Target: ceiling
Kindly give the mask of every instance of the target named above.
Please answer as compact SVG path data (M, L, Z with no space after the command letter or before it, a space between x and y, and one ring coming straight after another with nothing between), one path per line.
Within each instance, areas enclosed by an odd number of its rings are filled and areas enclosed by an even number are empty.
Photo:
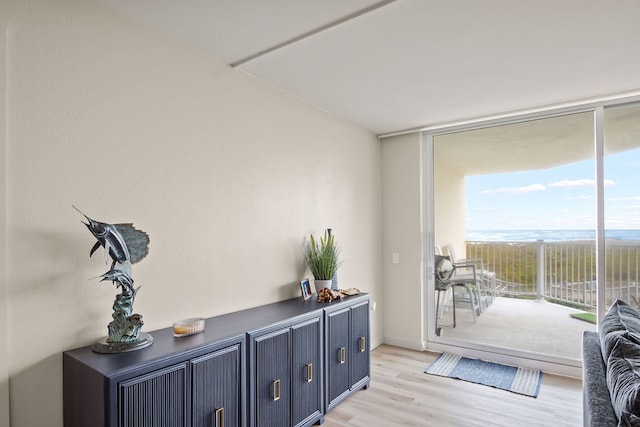
M237 69L255 76L315 105L380 135L515 111L565 103L600 96L640 90L640 1L618 0L614 3L597 0L542 0L535 2L499 0L397 0L393 1L349 0L95 0L107 7L211 55Z

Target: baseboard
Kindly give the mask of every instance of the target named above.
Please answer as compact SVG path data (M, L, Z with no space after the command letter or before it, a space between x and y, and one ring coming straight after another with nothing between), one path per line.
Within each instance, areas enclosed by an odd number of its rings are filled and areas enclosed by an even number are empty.
M372 339L371 342L370 349L372 350L378 347L384 343L384 342L379 339Z
M441 344L430 342L426 345L425 351L434 352L451 352L462 356L490 361L515 366L537 369L547 373L581 379L582 375L581 367L560 363L556 363L538 360L528 357L513 355L507 355L488 350L473 349L452 345Z
M383 336L383 342L381 343L417 351L424 351L440 353L446 351L473 358L479 358L484 360L516 366L539 369L544 372L576 378L581 378L582 372L580 367L559 363L553 363L532 359L528 357L501 354L494 351L488 350L471 349L459 346L441 344L430 342L417 342L409 340L385 336Z
M417 351L423 351L424 349L421 341L414 341L385 336L383 336L383 343L386 344L399 347Z

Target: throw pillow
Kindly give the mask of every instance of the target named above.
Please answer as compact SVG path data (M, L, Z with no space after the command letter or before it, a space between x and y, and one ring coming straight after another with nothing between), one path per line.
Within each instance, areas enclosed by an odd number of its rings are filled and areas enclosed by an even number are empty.
M618 427L639 427L640 425L640 417L638 417L634 415L627 412L623 412L620 418L618 425Z
M640 417L640 345L633 342L622 336L617 336L615 342L607 363L607 384L611 398L611 402L615 413L619 420L629 420L631 415L635 417Z
M611 306L608 311L600 322L599 328L599 332L601 343L601 349L604 361L607 361L610 353L615 343L615 337L622 335L640 345L640 313L634 308L621 300L616 300Z

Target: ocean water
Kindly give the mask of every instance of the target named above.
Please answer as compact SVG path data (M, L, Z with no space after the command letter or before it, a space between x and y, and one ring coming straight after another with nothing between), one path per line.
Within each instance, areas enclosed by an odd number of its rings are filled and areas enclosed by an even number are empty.
M534 242L537 240L543 240L548 242L571 241L595 240L595 230L466 230L466 241L492 241L515 242ZM606 239L619 240L629 240L640 241L640 230L605 230L605 235Z

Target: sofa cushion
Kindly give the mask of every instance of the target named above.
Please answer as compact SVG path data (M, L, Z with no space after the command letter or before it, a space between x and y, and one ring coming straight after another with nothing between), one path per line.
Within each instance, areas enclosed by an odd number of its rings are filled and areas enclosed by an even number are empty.
M604 361L607 361L610 353L615 343L616 336L624 336L634 342L640 344L640 313L634 308L621 300L616 300L611 306L608 311L600 322L599 328L599 332L601 343L601 349Z
M583 368L583 421L585 427L593 427L614 426L619 422L611 403L611 399L606 379L606 367L605 362L602 357L600 339L597 332L587 331L583 331L583 338L582 354Z
M607 362L607 384L611 398L611 402L617 417L622 421L631 419L631 416L640 417L640 345L628 339L624 336L617 336L614 340L614 344Z

